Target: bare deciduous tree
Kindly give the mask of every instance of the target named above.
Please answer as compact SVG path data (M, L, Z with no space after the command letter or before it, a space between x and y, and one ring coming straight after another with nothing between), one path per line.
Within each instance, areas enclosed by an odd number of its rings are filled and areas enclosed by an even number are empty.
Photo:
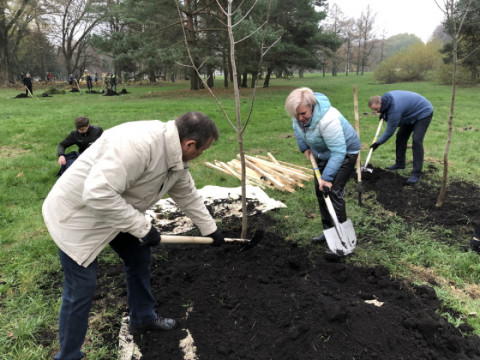
M448 175L448 158L452 135L453 129L453 122L455 101L456 89L456 77L458 60L457 55L458 44L461 39L461 31L463 23L470 9L473 0L468 0L467 4L460 14L459 13L455 0L443 0L443 8L435 1L437 5L443 12L445 16L447 28L446 31L453 39L453 45L452 52L453 60L452 83L452 92L450 106L450 111L448 123L448 128L447 139L444 151L444 168L441 187L437 201L436 206L441 207L445 199Z
M362 76L368 63L368 59L373 49L373 28L375 20L376 14L372 13L370 6L367 6L366 11L361 13L360 17L357 21L358 37L359 35L358 44L358 56L357 63L358 67L357 72L361 71Z
M229 42L229 52L231 64L235 103L235 122L231 119L220 102L211 89L208 84L200 75L200 70L205 61L200 63L193 56L189 49L190 42L187 34L187 30L182 26L187 51L192 65L191 66L217 103L225 117L235 131L237 136L241 166L241 175L242 179L241 183L242 197L242 224L241 237L245 239L248 225L246 201L246 170L244 148L243 134L247 126L252 113L255 98L256 84L253 87L250 107L247 116L243 120L241 112L240 95L236 62L236 45L262 30L268 22L269 11L266 15L266 20L255 30L249 35L240 39L235 39L233 28L249 17L258 1L254 1L251 7L245 11L241 11L242 5L235 9L233 7L233 0L227 0L227 6L225 7L217 0L217 4L219 8L220 12L224 14L226 22L224 24L227 30ZM262 40L260 59L257 69L260 69L263 58L266 52L280 40L280 37L271 45L265 48ZM178 14L182 24L185 23L178 2L177 3ZM235 23L234 19L238 14L238 19Z
M12 1L0 0L0 81L7 81L13 83L15 79L14 78L13 64L16 52L20 42L26 34L30 21L34 19L36 13L37 1L31 0L24 0Z
M105 12L105 3L100 0L61 0L49 2L49 17L53 31L54 43L58 43L62 54L64 58L67 74L71 74L77 71L81 72L86 66L88 57L87 50L88 37L90 36L93 30L103 19Z

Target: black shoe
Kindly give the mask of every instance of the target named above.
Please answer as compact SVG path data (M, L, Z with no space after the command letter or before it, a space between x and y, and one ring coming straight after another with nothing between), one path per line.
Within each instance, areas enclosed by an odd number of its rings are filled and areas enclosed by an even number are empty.
M325 242L326 240L326 238L324 234L323 233L319 236L315 237L312 238L312 243L315 244L320 244Z
M389 166L384 169L389 170L401 170L405 169L405 166L399 165L400 164L395 164L390 166Z
M476 252L476 253L480 254L480 240L473 238L470 241L469 245L469 249L472 251Z
M131 335L138 335L146 333L148 331L165 331L174 329L177 325L177 320L170 318L158 317L156 320L150 323L141 325L129 325L129 331Z

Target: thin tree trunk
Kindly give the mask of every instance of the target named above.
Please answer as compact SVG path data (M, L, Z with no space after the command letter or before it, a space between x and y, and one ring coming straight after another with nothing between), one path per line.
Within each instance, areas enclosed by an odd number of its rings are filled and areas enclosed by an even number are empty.
M457 60L457 37L455 37L453 43L453 61L452 84L452 92L448 125L448 130L447 139L444 151L444 165L442 181L440 190L436 205L437 207L441 207L444 202L446 194L447 183L448 177L448 158L452 135L453 129L453 123L454 109L456 90L456 82Z
M232 69L232 73L234 88L234 92L236 108L236 115L237 125L236 127L239 150L241 166L241 175L242 179L241 183L242 199L242 221L241 238L246 238L248 224L246 200L246 172L244 148L243 137L243 128L241 120L239 88L235 58L235 42L233 34L232 15L232 0L228 0L228 14L227 19L228 27L227 25L230 44L230 54Z

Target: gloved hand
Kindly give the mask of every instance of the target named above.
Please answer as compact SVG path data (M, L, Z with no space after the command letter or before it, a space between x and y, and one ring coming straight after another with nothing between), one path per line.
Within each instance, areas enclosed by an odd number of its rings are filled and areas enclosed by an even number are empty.
M325 197L329 195L331 191L331 188L327 187L328 186L323 186L322 189L323 194Z
M380 145L378 142L374 142L370 147L372 149L373 149L374 152Z
M217 247L225 243L225 239L223 234L217 229L215 232L207 236L213 238L213 242L214 241L212 245L216 247Z
M142 240L141 247L150 247L158 245L160 243L161 237L159 232L156 228L156 227L152 225L150 231L140 240Z

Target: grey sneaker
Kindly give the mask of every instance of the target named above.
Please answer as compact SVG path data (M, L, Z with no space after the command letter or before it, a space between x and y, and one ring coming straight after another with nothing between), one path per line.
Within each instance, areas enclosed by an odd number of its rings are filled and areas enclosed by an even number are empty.
M177 321L175 319L162 317L158 317L155 321L145 324L139 325L129 325L129 331L131 335L138 335L146 333L148 331L165 331L174 329L177 325Z
M408 179L407 178L407 183L412 184L413 184L417 183L420 179L420 175L413 174L412 173Z
M398 164L394 164L394 165L389 166L384 169L389 170L401 170L405 169L405 168L404 164L403 166Z

